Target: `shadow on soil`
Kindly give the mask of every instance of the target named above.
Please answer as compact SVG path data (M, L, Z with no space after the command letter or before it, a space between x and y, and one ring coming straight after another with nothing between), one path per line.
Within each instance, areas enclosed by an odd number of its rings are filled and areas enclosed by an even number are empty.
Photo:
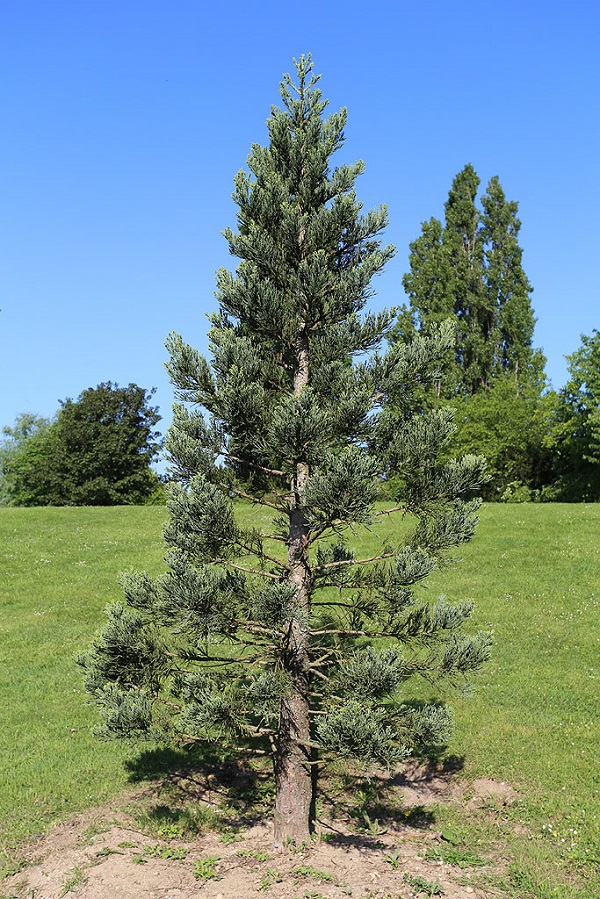
M156 826L157 831L190 831L201 826L232 833L270 817L274 799L274 788L271 764L265 759L242 759L215 747L205 747L188 752L159 748L145 750L127 763L131 783L149 782L150 790L146 793L144 815L147 822ZM365 776L364 772L342 769L320 774L318 793L318 819L326 840L338 844L372 848L388 829L406 828L421 831L431 828L436 819L433 806L449 792L451 781L464 767L464 759L456 756L415 760L401 772L393 774L381 771Z

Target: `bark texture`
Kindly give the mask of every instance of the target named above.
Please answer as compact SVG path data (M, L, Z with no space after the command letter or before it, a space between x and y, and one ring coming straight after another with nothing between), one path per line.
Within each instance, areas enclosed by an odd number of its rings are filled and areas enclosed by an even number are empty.
M310 675L309 630L312 578L308 560L308 539L309 531L302 505L302 498L309 476L309 468L307 462L299 461L291 482L290 499L290 520L288 558L289 577L296 590L297 611L290 623L285 645L284 664L292 685L291 693L281 701L278 742L275 761L276 795L274 826L274 846L281 849L289 844L300 845L309 841L310 835L313 782L311 774L311 744L309 706ZM301 325L295 343L297 365L294 378L294 395L298 397L309 380L309 361L308 342L305 325Z

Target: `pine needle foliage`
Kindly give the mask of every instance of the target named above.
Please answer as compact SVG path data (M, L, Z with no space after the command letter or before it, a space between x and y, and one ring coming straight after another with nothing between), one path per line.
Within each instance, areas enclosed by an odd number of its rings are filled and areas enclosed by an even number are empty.
M445 563L448 550L471 539L478 503L473 497L483 478L483 460L473 456L440 465L438 458L452 431L452 420L442 409L424 416L412 413L411 392L440 376L439 364L454 342L451 328L442 325L411 342L380 349L394 322L393 312L364 313L373 278L395 252L379 240L387 220L384 207L363 214L353 186L364 164L331 166L331 156L343 145L346 110L325 116L326 105L309 55L295 62L297 78L285 76L281 86L282 108L273 108L268 122L269 146L252 145L247 170L235 178L238 228L224 232L238 269L217 272L218 311L212 318L210 364L176 334L169 337L169 371L179 400L166 444L173 476L166 533L168 571L156 580L135 572L123 579L125 603L111 610L107 627L81 659L89 692L104 712L104 735L254 747L272 754L276 784L275 844L308 839L316 766L332 755L391 766L419 748L447 741L451 714L439 704L416 709L402 701L402 686L411 675L460 681L481 666L488 654L488 637L460 634L472 606L427 600L418 589L429 573ZM374 502L383 481L394 474L402 484L402 498L392 513L413 522L403 543L382 546L368 558L355 555L348 542L356 525L376 525ZM235 509L239 502L253 503L271 521L266 529L242 527Z

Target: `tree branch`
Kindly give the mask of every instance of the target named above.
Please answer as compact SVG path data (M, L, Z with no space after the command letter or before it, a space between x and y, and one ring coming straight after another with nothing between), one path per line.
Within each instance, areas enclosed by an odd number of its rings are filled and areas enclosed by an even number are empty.
M225 657L198 655L190 653L185 653L184 658L189 661L205 662L223 664L230 664L234 663L243 665L254 664L259 660L260 656L250 657L244 657L240 658L236 657ZM250 644L241 644L245 646Z
M265 467L253 462L239 458L229 453L223 453L223 456L233 461L271 475L286 477L289 475L286 472Z
M330 529L335 532L339 526L344 524L340 518L319 527L312 531L307 545L310 545L320 538ZM345 527L349 527L348 523Z
M257 551L253 549L247 544L236 538L236 543L250 554L256 557L265 559L269 561L277 567L281 568L286 571L289 571L289 566L285 563L277 559L262 551Z
M313 574L328 570L335 570L352 565L361 565L378 561L394 557L395 553L393 551L368 558L343 560L336 562L328 563L324 565L318 566L313 569Z
M354 610L356 606L350 603L346 603L339 601L319 601L312 603L312 608L321 607L331 607L329 606L338 607ZM334 585L321 585L321 587L332 586L336 586Z
M258 622L250 621L244 621L240 626L242 629L249 630L254 633L262 633L271 637L275 634L277 634L284 638L284 632L274 627L266 627Z
M361 630L326 629L312 631L312 636L334 635L353 636L364 636L368 637L377 636L384 636L381 634L374 633Z
M331 656L335 654L333 650L329 650L317 659L311 662L309 665L310 668L315 668L320 667L326 661L331 658Z
M282 581L282 576L277 574L240 565L228 560L220 559L215 561L216 563L230 567L243 572L257 575L279 581Z
M398 506L388 509L372 512L373 517L379 517L385 515L389 515L395 512L400 511L405 511L403 512L409 511L405 505L400 505L402 506Z
M240 497L248 500L255 504L271 508L279 512L283 511L280 507L263 499L258 498L246 493L226 482L218 481L217 485L228 491L229 490Z
M151 697L152 701L157 702L168 707L176 710L181 712L182 707L180 704L169 701L155 694Z
M311 666L311 674L313 674L319 677L323 680L328 683L330 682L330 679L317 668Z

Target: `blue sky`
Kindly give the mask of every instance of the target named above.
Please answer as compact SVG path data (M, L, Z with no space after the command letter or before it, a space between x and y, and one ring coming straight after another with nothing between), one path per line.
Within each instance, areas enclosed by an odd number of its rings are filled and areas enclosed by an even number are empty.
M204 351L217 267L234 265L220 232L236 222L231 193L234 173L244 166L251 142L266 142L265 120L277 99L281 73L292 70L292 57L311 51L332 108L349 107L346 144L337 161L363 158L368 166L357 187L366 208L386 202L391 219L386 238L398 247L398 254L377 282L376 306L402 303L409 242L418 236L422 220L441 215L453 176L470 161L485 184L497 174L509 198L519 200L524 267L534 287L533 303L538 320L534 342L548 355L547 373L557 389L566 381L565 355L579 347L579 335L600 327L598 276L600 7L590 2L480 2L469 7L451 0L304 4L127 0L97 2L5 0L0 23L0 308L0 427L26 410L50 417L63 399L106 380L153 388L166 426L173 394L163 369L165 336L173 329Z

